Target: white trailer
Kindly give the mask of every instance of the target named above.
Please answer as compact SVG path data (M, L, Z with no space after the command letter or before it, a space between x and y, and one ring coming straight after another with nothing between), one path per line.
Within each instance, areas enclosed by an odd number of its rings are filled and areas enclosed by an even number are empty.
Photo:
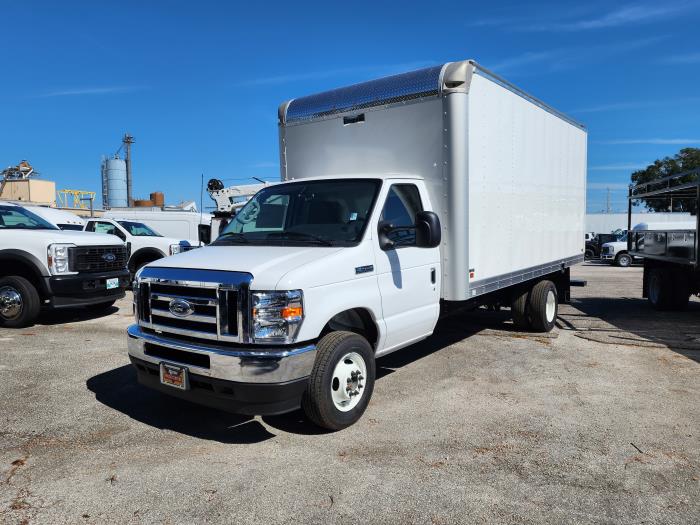
M583 260L585 195L586 133L583 127L469 60L394 76L286 102L279 109L282 182L262 188L234 216L212 245L149 263L137 274L134 287L136 323L127 329L129 355L140 383L178 397L228 410L251 414L284 413L302 406L310 420L328 429L343 429L361 417L372 395L376 371L375 358L406 347L433 334L440 315L453 306L510 305L516 325L545 332L554 328L559 301L568 300L570 266Z
M472 61L461 61L289 101L279 107L281 171L283 181L318 176L409 174L423 177L443 227L441 248L443 277L441 298L448 301L466 300L564 269L583 260L584 246L587 134L583 126Z

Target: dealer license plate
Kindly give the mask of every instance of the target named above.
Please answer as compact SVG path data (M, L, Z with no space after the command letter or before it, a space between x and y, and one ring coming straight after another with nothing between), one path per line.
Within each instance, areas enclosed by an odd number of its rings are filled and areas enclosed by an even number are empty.
M160 382L165 385L184 390L189 389L188 374L188 368L161 362L160 365Z
M107 290L119 288L119 278L108 278L110 279L106 279L106 288Z

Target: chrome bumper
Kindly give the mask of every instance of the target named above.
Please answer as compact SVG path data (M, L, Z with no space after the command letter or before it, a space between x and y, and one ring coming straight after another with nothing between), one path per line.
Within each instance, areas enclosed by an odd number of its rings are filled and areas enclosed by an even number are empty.
M187 342L156 334L144 332L140 326L132 325L127 329L128 339L128 354L134 357L155 364L165 361L187 366L191 373L229 381L249 383L279 383L307 377L311 373L316 355L316 346L312 344L293 348L277 347L256 347L226 348L215 344ZM147 342L159 346L191 353L204 354L209 357L210 367L206 368L172 359L166 359L147 354L144 349Z

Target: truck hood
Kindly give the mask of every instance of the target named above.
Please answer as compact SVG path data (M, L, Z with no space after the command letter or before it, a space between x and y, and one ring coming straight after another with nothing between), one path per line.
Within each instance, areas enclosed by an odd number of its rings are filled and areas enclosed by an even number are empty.
M8 230L3 230L3 236L7 234L13 234L18 238L31 242L36 242L40 240L45 240L47 246L53 243L59 243L74 244L78 246L112 245L121 246L125 245L119 237L112 235L72 230L43 230L12 229Z
M154 261L148 267L158 267L181 268L245 272L254 275L254 289L275 289L282 277L297 268L326 259L344 249L339 247L264 246L240 246L208 246Z
M623 241L615 241L613 242L608 242L603 244L602 247L611 247L617 250L618 249L623 248L627 249L627 242Z

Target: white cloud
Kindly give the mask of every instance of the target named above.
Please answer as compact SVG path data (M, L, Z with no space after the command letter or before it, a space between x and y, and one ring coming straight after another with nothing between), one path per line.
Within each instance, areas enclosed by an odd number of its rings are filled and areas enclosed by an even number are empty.
M278 168L279 166L279 162L265 161L261 162L259 162L254 164L249 167L257 169Z
M293 73L254 78L236 83L234 87L246 87L268 85L279 85L292 83L309 80L316 80L335 77L344 77L360 75L364 75L383 76L405 72L430 66L436 64L436 62L430 61L419 61L409 63L353 67L322 70L309 72Z
M646 166L640 164L624 163L619 164L612 164L591 166L587 169L590 171L633 171L642 169Z
M479 19L468 23L472 27L501 27L516 31L534 31L571 32L604 29L651 23L681 15L685 11L697 8L697 4L689 1L676 2L631 4L593 15L590 8L583 9L560 11L545 19L529 15L520 17L495 17Z
M670 56L664 59L663 62L669 64L673 64L677 65L684 64L693 64L700 63L700 52L695 53L682 54Z
M105 87L85 87L54 91L41 94L37 97L44 98L52 97L73 96L94 95L109 94L124 93L136 91L144 89L142 86L109 86Z
M598 144L619 145L649 144L654 145L673 145L696 144L700 144L700 138L693 139L689 138L651 138L647 139L626 139L602 141L597 141Z

